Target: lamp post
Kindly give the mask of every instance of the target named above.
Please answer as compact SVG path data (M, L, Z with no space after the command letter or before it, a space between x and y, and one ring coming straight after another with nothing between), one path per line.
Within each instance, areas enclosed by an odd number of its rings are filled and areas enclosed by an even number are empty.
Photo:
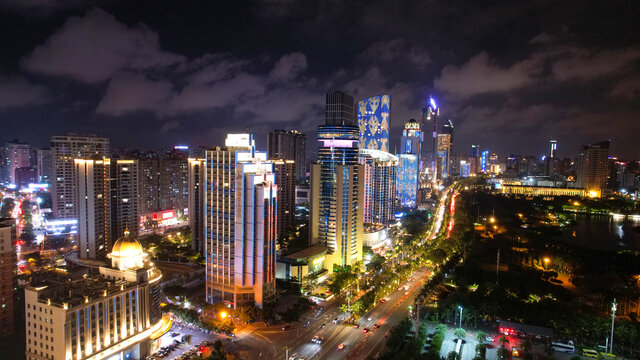
M460 311L460 326L458 327L462 328L462 318L463 310L462 306L458 306L458 308Z
M611 311L612 310L611 318L612 316L611 330L610 341L609 343L610 349L609 353L613 354L613 346L614 326L615 314L617 307L617 303L615 299L615 297L613 302L612 303Z

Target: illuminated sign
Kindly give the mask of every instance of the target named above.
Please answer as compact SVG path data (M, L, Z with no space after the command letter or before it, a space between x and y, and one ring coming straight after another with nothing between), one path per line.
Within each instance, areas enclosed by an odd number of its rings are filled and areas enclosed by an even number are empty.
M353 145L358 143L358 140L350 140L336 139L332 139L328 140L322 139L323 140L318 140L323 143L323 147L327 147L346 148L352 148L357 147Z
M188 146L184 145L178 145L174 146L174 149L179 150L188 150L189 148Z
M317 265L321 263L325 260L325 256L323 256L318 258L317 258L312 261L313 266L314 265Z
M225 146L230 147L250 147L254 145L254 141L251 134L227 134L227 138L225 140Z
M366 149L379 150L389 152L390 104L391 99L390 95L380 95L364 99L358 102L358 112L357 116L358 120L360 143L360 149Z

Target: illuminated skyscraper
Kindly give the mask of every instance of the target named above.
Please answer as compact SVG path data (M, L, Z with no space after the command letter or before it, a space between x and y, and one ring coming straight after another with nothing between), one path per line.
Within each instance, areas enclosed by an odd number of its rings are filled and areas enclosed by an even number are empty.
M334 265L340 267L354 264L362 259L364 184L364 166L358 163L359 131L358 126L340 125L328 125L318 126L317 138L318 136L317 162L311 165L310 204L310 233L311 243L326 246L329 251L326 262L328 270L332 273Z
M585 188L590 196L595 197L601 197L604 193L606 187L608 174L608 161L610 141L609 140L589 145L583 147L583 151L580 155L578 167L578 187Z
M102 159L74 159L75 175L78 197L74 207L78 210L79 217L78 257L84 259L104 259L111 242L111 204L110 159L104 158Z
M139 165L138 160L128 159L113 159L111 162L111 223L112 227L111 234L112 240L124 236L126 230L132 237L137 237L139 233L139 225L140 221L139 210Z
M369 223L386 224L394 219L394 207L396 192L395 188L396 182L398 163L398 157L389 153L378 150L360 149L360 161L364 166L364 222Z
M307 168L306 145L306 135L303 134L295 130L276 130L269 133L267 138L268 148L268 158L273 159L293 160L295 163L295 177L296 181L300 181L306 179Z
M277 227L278 234L279 236L285 233L288 229L294 225L295 217L295 193L296 181L295 177L296 169L296 164L294 160L271 159L270 160L273 164L273 169L275 176L275 183L278 189Z
M28 143L15 140L6 144L6 169L7 173L6 179L12 184L17 184L16 179L16 170L23 168L30 168L32 164L32 147Z
M360 149L381 150L379 151L389 152L389 138L390 116L391 99L390 95L380 95L364 99L358 102L358 124L360 131Z
M76 183L74 168L74 159L78 158L109 157L109 139L92 136L84 136L69 135L65 136L51 136L51 146L53 166L52 183L52 191L53 211L55 216L59 218L70 219L78 219L79 212L74 204L77 204L78 189Z
M556 157L557 145L557 140L550 140L550 158L554 158Z
M443 180L450 177L451 135L442 133L444 134L438 134L437 161L436 173L439 180Z
M480 169L481 173L485 173L489 171L490 171L489 156L489 152L490 151L486 150L481 152L480 167Z
M480 171L480 145L472 145L471 151L470 166L470 173L475 175L479 173Z
M428 123L431 122L432 134L430 154L429 158L429 168L432 174L435 174L436 170L437 145L438 123L439 113L439 109L434 99L431 96L427 105L423 108L422 113L422 118L421 125L426 128Z
M417 197L420 168L420 164L423 136L420 123L413 119L406 123L402 134L401 143L401 150L397 157L399 158L396 188L397 197L400 201L401 207L415 208L417 205Z
M205 185L204 181L205 167L205 159L201 158L188 158L188 174L189 194L188 199L189 225L191 229L192 247L195 250L204 253L204 207Z
M272 163L267 160L267 153L256 151L253 136L249 134L228 134L223 147L216 147L206 151L205 186L205 222L204 226L206 266L206 301L210 303L223 302L234 308L246 305L255 305L261 308L267 301L275 297L275 276L276 242L277 232L276 228L277 194Z
M39 183L51 184L52 178L53 167L52 166L52 152L50 148L37 149L37 171L38 179Z

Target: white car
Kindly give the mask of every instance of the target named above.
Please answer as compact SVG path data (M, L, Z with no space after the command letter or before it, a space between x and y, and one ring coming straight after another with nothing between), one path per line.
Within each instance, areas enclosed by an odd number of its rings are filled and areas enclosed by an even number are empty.
M373 319L372 315L371 317L370 315L368 318L368 321L372 321Z
M296 353L292 354L289 358L289 360L293 360L297 359L298 355L299 354Z

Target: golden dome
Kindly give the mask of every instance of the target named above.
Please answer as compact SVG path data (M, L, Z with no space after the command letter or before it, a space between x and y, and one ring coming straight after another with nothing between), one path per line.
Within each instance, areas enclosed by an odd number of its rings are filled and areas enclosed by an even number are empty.
M142 247L138 241L132 237L125 236L118 239L115 243L112 249L112 254L121 257L137 257L142 255L143 253Z

